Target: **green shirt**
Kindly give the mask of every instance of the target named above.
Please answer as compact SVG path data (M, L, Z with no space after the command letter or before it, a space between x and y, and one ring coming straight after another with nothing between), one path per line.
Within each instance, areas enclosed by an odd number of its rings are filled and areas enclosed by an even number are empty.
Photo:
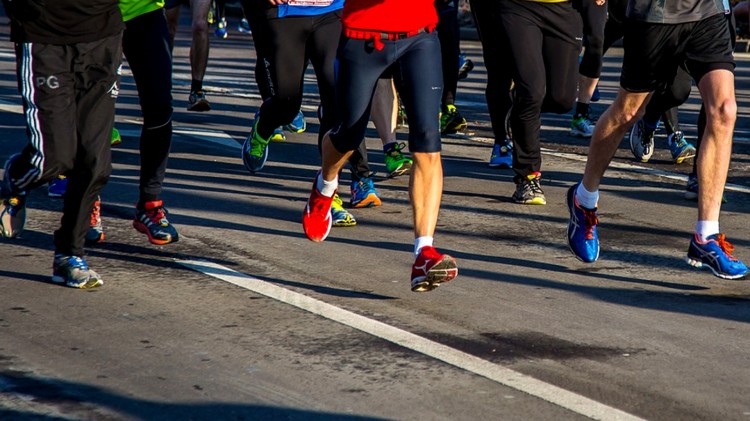
M119 7L122 15L125 22L144 14L164 7L164 0L119 0Z

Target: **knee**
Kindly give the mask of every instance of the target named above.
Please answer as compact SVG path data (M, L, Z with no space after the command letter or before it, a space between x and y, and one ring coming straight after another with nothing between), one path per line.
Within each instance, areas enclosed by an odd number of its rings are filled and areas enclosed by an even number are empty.
M143 107L144 129L151 129L164 127L172 120L173 110L171 103L163 103L161 104L151 104L147 107Z
M737 108L736 101L733 99L727 98L711 106L706 107L706 111L707 125L714 128L714 130L725 130L734 126L736 120Z
M201 19L197 20L193 20L191 28L193 36L204 36L208 34L208 24L206 19Z
M614 125L627 127L628 129L641 119L645 113L645 106L640 107L632 103L620 101L615 101L607 112L610 118L614 120Z

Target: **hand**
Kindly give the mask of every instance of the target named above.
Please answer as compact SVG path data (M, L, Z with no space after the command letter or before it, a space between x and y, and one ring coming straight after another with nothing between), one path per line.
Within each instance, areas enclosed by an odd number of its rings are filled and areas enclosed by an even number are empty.
M289 1L287 0L268 0L271 5L277 6L283 4L285 4Z
M605 0L595 0L595 4L598 6L603 6L605 4Z

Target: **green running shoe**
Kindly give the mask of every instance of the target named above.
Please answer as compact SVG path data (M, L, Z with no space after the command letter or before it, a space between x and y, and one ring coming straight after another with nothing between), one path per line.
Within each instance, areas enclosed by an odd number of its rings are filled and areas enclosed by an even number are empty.
M384 161L390 178L410 173L413 163L412 159L404 156L401 152L406 146L404 142L391 142L385 152Z

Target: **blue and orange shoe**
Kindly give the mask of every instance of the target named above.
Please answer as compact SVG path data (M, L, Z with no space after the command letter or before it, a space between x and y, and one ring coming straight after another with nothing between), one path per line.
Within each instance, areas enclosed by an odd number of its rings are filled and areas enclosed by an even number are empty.
M738 279L747 275L748 269L744 263L732 256L734 246L727 241L724 234L719 233L707 237L705 242L701 242L696 234L690 241L686 259L687 263L697 268L708 267L713 273L716 276L723 279Z
M567 204L570 214L570 218L567 230L567 242L570 249L578 259L586 263L590 263L594 262L598 259L600 249L597 228L598 222L597 209L587 209L580 206L575 197L575 193L577 188L580 183L577 183L570 187L567 194Z
M163 201L159 200L144 203L144 209L137 209L133 223L133 227L138 231L147 235L148 239L152 244L163 245L178 241L179 237L178 233L174 227L167 219L167 211L163 206Z
M381 201L374 186L372 179L368 177L363 177L357 181L353 181L351 185L351 199L350 203L352 208L361 208L379 206L381 205Z

